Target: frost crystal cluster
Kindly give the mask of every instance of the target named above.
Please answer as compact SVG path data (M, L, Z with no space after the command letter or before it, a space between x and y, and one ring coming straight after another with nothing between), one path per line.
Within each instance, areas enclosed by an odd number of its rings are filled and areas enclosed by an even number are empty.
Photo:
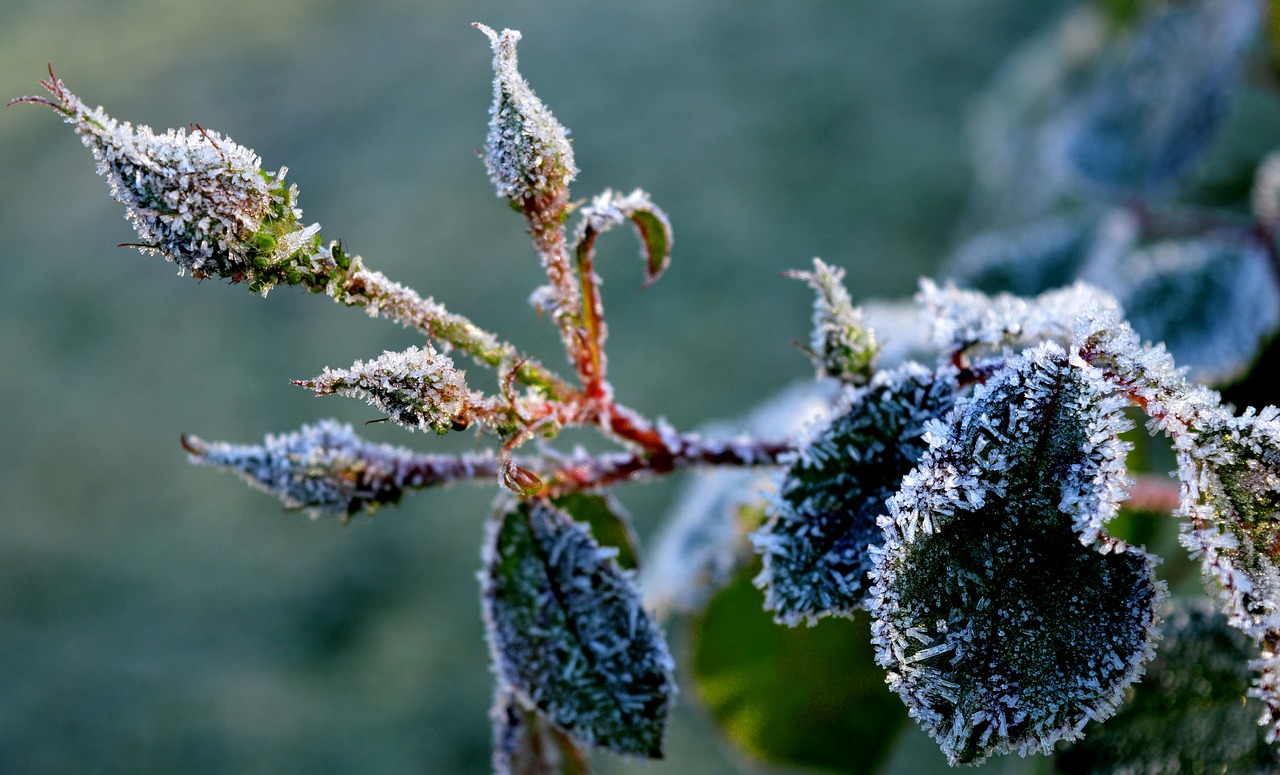
M377 272L300 220L296 194L251 151L203 128L157 134L89 108L50 73L46 96L16 99L53 108L75 127L135 225L143 251L158 252L198 278L220 276L259 292L292 284L411 329L425 341L296 383L322 395L356 396L408 430L475 433L473 452L434 454L369 442L330 419L247 446L182 437L192 461L230 471L294 508L346 518L397 502L409 491L480 480L499 490L482 552L481 601L494 672L493 769L499 775L590 775L589 748L658 759L676 692L673 661L658 619L694 627L694 680L729 735L755 753L851 736L810 727L875 709L876 750L794 757L801 763L855 762L864 769L887 759L892 727L910 714L955 765L1009 753L1054 755L1058 772L1274 771L1280 731L1280 409L1231 407L1211 386L1245 375L1280 327L1280 156L1255 148L1250 175L1220 201L1189 185L1250 71L1263 72L1259 0L1100 1L1079 6L1013 59L977 107L973 130L978 179L961 243L937 281L924 279L914 299L855 305L842 269L815 258L810 269L786 273L814 291L811 333L805 346L818 378L771 400L743 423L687 433L622 403L608 374L604 304L595 264L597 238L629 222L639 242L646 288L668 269L673 242L671 221L643 190L611 189L575 200L569 188L577 173L568 134L517 70L518 32L477 25L493 46L494 96L484 160L495 188L521 216L546 279L530 300L556 330L570 371L563 375L483 327ZM641 546L613 487L693 468L715 469L690 482L651 550ZM1212 604L1169 601L1154 551L1183 550L1198 563ZM778 720L780 674L813 692L822 710ZM748 636L702 638L720 605ZM603 444L565 446L564 429L597 431ZM493 374L468 381L456 358ZM853 632L864 652L861 666L846 647ZM1262 723L1242 731L1241 707ZM665 374L678 397L683 375Z

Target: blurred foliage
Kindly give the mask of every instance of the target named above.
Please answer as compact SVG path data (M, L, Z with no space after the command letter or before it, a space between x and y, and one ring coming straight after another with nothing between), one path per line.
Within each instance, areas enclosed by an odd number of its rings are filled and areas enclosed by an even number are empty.
M756 561L713 599L705 611L693 621L693 682L698 696L731 740L759 759L842 773L873 773L882 765L907 721L906 708L884 683L883 670L875 665L870 638L870 620L865 611L857 611L851 619L826 618L815 626L782 627L763 608L763 595L750 581L761 569Z

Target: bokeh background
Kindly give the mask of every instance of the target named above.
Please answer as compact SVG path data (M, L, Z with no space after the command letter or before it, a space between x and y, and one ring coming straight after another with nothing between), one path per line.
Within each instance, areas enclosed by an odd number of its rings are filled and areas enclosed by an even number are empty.
M74 91L120 118L161 128L200 123L258 150L269 168L288 164L306 215L375 267L500 333L558 368L556 335L524 302L541 277L517 218L493 194L479 159L491 96L489 47L470 22L522 29L521 69L574 135L581 198L605 188L645 187L675 222L675 258L664 280L643 293L635 245L625 231L601 240L611 370L622 401L683 428L737 414L811 370L789 341L807 336L810 292L778 274L818 256L848 268L855 297L904 297L943 259L970 180L962 128L965 107L1010 50L1066 4L1017 0L763 3L704 0L595 1L285 0L5 0L0 5L0 99L34 93L48 61ZM289 512L230 478L187 465L178 434L248 442L326 415L361 424L373 411L350 400L313 398L287 382L415 343L410 334L318 297L280 288L265 301L239 288L175 277L173 266L115 245L134 237L77 139L49 110L15 105L0 115L0 773L488 773L490 678L474 579L490 490L472 486L425 494L346 527ZM603 773L769 773L722 746L687 691L670 732L668 761L644 764L597 756ZM659 524L676 482L630 485L619 493L645 536ZM474 439L435 440L375 424L367 437L425 448L466 448Z

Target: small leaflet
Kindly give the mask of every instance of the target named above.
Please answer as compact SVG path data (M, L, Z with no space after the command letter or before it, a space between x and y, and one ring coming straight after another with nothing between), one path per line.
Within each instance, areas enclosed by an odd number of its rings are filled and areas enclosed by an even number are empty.
M1111 715L1152 654L1164 592L1149 555L1103 534L1103 527L1126 497L1125 457L1131 447L1118 437L1133 426L1122 413L1128 399L1078 366L1078 361L1053 343L1045 343L1018 356L925 434L930 448L888 504L885 547L873 551L871 610L877 662L888 670L887 680L953 764L977 764L993 754L1049 752L1056 741L1079 738L1086 723Z
M1258 658L1258 646L1241 632L1230 627L1223 615L1212 610L1207 599L1181 599L1172 601L1171 611L1165 614L1164 636L1143 678L1116 714L1102 725L1090 728L1086 736L1057 753L1053 760L1054 771L1066 775L1105 773L1230 773L1237 775L1266 775L1280 770L1280 759L1256 721L1263 709L1255 700L1244 701L1252 676L1251 661Z
M847 616L865 605L871 561L870 549L883 543L883 533L876 520L885 510L885 502L897 489L904 474L918 463L927 446L923 438L926 424L945 415L952 407L957 387L953 369L937 374L913 362L893 371L879 373L867 387L852 392L846 409L802 448L769 509L770 521L751 537L764 566L755 583L766 591L765 606L779 622L793 627L802 622L812 625L825 615Z
M505 506L490 523L481 578L485 622L500 687L505 687L526 707L536 708L544 717L579 740L624 754L661 759L663 733L675 691L672 661L660 629L643 607L631 573L618 569L615 549L599 547L586 527L543 500L531 500Z
M456 369L451 358L428 344L422 348L414 346L403 352L384 352L381 357L366 362L357 360L350 369L336 370L327 368L315 380L296 382L322 396L335 394L362 398L388 415L390 420L410 430L431 431L442 434L458 427L467 427L473 418L476 403L484 399L471 393L460 370Z
M628 220L633 224L642 247L642 256L645 260L645 280L642 287L648 287L658 280L669 265L673 239L670 221L666 214L652 202L648 194L638 188L624 197L607 189L581 209L582 217L575 235L575 253L590 250L596 236Z
M865 323L859 310L853 307L850 296L843 283L845 273L843 269L831 266L815 258L813 272L789 271L786 276L807 282L816 294L814 305L811 340L808 353L817 368L819 378L830 377L851 385L864 385L870 378L881 349L874 331Z
M1118 295L1132 327L1146 340L1163 342L1180 365L1190 370L1191 379L1201 383L1222 384L1242 376L1260 351L1280 327L1280 291L1265 246L1243 234L1236 239L1205 237L1193 240L1161 242L1130 256L1122 267L1125 290Z
M592 775L587 755L575 742L571 736L539 716L537 711L525 708L512 693L500 688L496 695L492 712L493 730L493 775Z
M565 191L577 173L568 132L537 97L518 70L517 45L522 36L519 31L505 29L499 33L481 23L473 25L489 38L494 54L494 99L485 150L485 162L497 194L515 202L542 196L553 196Z
M419 485L407 471L416 456L409 450L368 442L358 437L348 425L332 420L323 420L294 432L267 436L262 445L239 445L222 442L207 442L195 437L184 437L183 442L193 463L212 466L233 472L254 487L277 497L289 508L307 509L314 517L320 514L336 514L344 519L365 509L372 510L379 505L398 502L405 488Z

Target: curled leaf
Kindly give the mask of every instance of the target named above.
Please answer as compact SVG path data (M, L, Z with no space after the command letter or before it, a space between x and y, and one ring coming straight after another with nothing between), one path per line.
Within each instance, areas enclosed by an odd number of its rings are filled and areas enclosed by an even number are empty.
M1049 751L1056 741L1078 738L1086 722L1110 716L1152 652L1163 591L1150 556L1101 532L1126 496L1124 460L1129 447L1118 435L1132 426L1122 413L1126 400L1082 369L1060 348L1048 342L1016 358L926 434L931 448L888 504L885 546L875 554L870 602L877 661L889 670L888 681L952 763L976 763L995 753Z
M811 625L825 615L848 615L864 605L869 585L866 578L872 564L870 549L883 543L884 535L876 520L908 471L918 463L927 446L922 438L926 423L942 417L952 406L957 388L953 371L936 374L911 362L891 372L882 372L865 388L853 392L844 411L801 449L770 509L770 521L751 537L764 562L757 584L766 590L765 606L779 622L792 626L804 621Z
M625 754L661 758L663 733L675 691L672 661L659 627L644 610L630 574L619 569L614 559L617 549L600 547L584 526L547 502L533 499L506 508L491 521L481 581L486 627L498 678L522 702L580 740Z
M575 254L591 251L596 236L628 220L632 223L641 242L642 256L645 260L645 280L642 287L648 287L658 280L669 265L673 238L670 222L666 214L653 203L646 192L637 189L624 197L611 190L606 190L581 209L582 219L575 235Z

